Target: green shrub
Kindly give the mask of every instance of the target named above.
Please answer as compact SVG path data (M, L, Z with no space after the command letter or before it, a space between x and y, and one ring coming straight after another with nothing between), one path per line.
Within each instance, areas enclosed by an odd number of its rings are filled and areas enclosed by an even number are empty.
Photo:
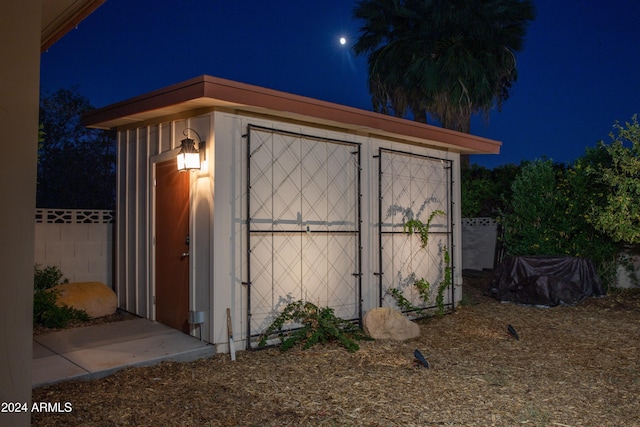
M34 291L39 291L49 289L59 284L64 283L68 283L68 279L64 278L63 274L58 267L54 266L47 266L42 268L37 263L34 267Z
M300 300L288 304L267 329L262 336L259 345L264 346L271 335L277 334L280 340L280 350L285 351L300 343L305 350L316 344L336 341L352 353L360 348L355 340L369 339L362 330L352 323L335 316L333 309L328 307L320 308L311 303ZM284 326L292 324L302 324L301 328L285 331Z
M494 218L498 216L500 212L506 211L511 195L511 186L513 181L520 171L520 166L509 164L498 166L492 169L488 169L482 166L473 164L468 166L463 166L461 172L461 205L462 215L464 218L483 217L490 217Z
M614 131L610 132L611 144L601 142L599 147L609 159L608 163L599 167L590 166L587 170L596 183L602 186L605 195L603 203L592 206L588 212L588 220L594 227L610 237L616 242L631 244L640 244L640 126L637 115L633 115L631 122L627 122L624 126L619 123L614 124Z
M41 268L36 264L34 268L34 279L33 318L34 324L39 324L48 328L65 328L71 320L80 320L85 321L90 319L86 312L69 307L65 305L61 306L56 305L56 301L59 293L51 288L59 284L68 282L58 267L52 266Z
M462 168L462 194L463 216L474 216L481 212L486 215L488 206L499 207L504 233L503 241L507 254L512 256L543 255L574 256L590 259L597 268L604 285L608 286L613 282L616 272L616 260L624 244L640 244L640 125L636 114L625 125L616 122L610 135L611 141L608 145L601 141L596 148L587 148L584 155L570 165L554 164L549 160L539 160L521 165L519 172L512 181L510 191L503 191L503 202L497 206L491 198L497 191L491 182L509 180L509 169L502 170L501 180L495 175L496 169L489 171L480 167Z
M503 240L508 255L517 256L543 255L550 256L573 256L590 259L598 269L605 285L611 282L615 273L614 261L620 247L607 236L597 230L589 223L587 213L595 206L601 205L605 197L603 186L594 181L588 172L594 166L606 164L607 158L598 150L587 150L586 154L569 167L562 165L555 165L549 160L537 160L523 166L521 173L513 182L512 195L509 211L501 218L504 228Z
M61 306L56 305L57 295L59 293L54 290L39 291L34 293L34 322L48 328L65 328L71 320L77 320L86 321L90 318L85 311L75 309L65 305Z
M556 190L556 180L551 160L537 161L524 165L521 171L512 184L512 196L510 206L511 213L503 218L503 224L505 231L504 240L508 255L559 255L561 251L557 246L556 213L562 209Z

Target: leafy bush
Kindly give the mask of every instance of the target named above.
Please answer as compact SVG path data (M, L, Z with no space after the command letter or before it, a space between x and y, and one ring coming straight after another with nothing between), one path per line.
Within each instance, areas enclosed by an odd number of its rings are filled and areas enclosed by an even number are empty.
M287 305L262 335L259 345L264 346L271 335L276 334L280 340L280 350L285 351L300 343L305 350L316 344L336 341L352 353L360 348L355 340L369 339L362 330L352 323L335 316L333 309L328 307L320 308L311 303L300 300ZM286 331L284 327L292 324L302 324L301 328Z
M572 166L564 170L558 176L558 189L559 195L564 201L564 211L558 215L559 229L563 232L564 254L590 259L596 267L605 285L613 283L616 267L616 258L621 246L604 233L596 229L590 222L587 214L594 206L602 206L606 198L606 190L602 184L594 180L589 171L589 167L603 168L609 161L609 157L599 149L588 148L583 156L577 159Z
M611 281L615 272L614 263L619 246L608 237L594 228L589 222L587 213L594 206L600 205L604 199L604 188L593 180L588 171L594 166L606 164L607 158L598 150L587 150L586 154L575 162L573 166L554 165L550 160L537 160L523 166L521 173L513 182L510 209L502 218L505 233L503 238L508 255L517 256L537 255L558 256L574 256L590 259L597 267L605 284Z
M597 183L603 186L603 193L607 196L602 204L593 205L588 212L588 220L597 229L610 237L616 242L635 244L640 244L640 126L637 115L633 115L631 122L627 122L625 126L615 122L614 129L610 134L611 144L601 142L599 147L610 160L607 165L598 167L590 166L587 170Z
M65 305L61 306L56 305L58 294L57 290L50 289L59 284L69 282L63 276L62 272L55 266L50 266L43 268L36 264L34 268L34 294L33 319L34 323L43 325L48 328L61 328L66 327L71 320L80 320L85 321L90 319L86 312L69 307Z
M42 268L37 264L34 267L34 291L40 291L49 289L59 284L64 283L68 283L68 279L64 278L63 274L58 267L54 266L49 266Z
M511 186L513 181L520 171L520 166L509 164L498 166L492 169L488 169L482 166L473 164L469 166L463 166L461 173L461 188L462 216L466 218L481 217L494 217L498 216L500 212L506 211L511 195Z
M85 311L75 309L64 305L59 307L55 304L59 293L54 290L39 291L34 293L34 322L48 328L65 328L71 320L77 320L86 321L90 318Z
M549 160L539 160L521 165L519 174L513 179L510 192L506 192L500 211L504 234L503 240L508 255L567 255L590 259L596 266L605 285L612 283L616 272L616 260L624 244L640 244L640 125L635 114L631 121L624 124L615 123L610 135L611 141L608 145L601 141L596 148L587 148L584 155L569 166L554 164ZM495 178L492 173L479 167L462 170L463 215L470 216L482 210L493 190L490 181Z
M524 166L512 184L511 213L503 218L503 225L505 229L504 241L509 255L559 255L562 251L557 246L556 214L561 208L557 195L555 175L551 160L542 161L538 160Z

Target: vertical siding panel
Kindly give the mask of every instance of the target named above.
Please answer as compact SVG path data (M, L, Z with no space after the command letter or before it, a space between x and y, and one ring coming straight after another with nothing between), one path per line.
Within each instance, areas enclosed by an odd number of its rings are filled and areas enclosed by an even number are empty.
M160 126L160 132L159 149L159 153L171 150L172 148L172 123L162 123Z
M148 317L147 304L147 293L148 255L148 236L147 231L148 213L147 209L148 189L148 166L149 162L148 151L148 127L138 128L138 178L138 208L137 225L139 253L137 260L138 264L137 275L136 298L136 305L138 314L145 317Z
M129 188L130 184L131 157L129 152L130 140L129 130L124 132L123 152L124 164L123 168L124 180L123 186L124 196L124 205L123 210L124 212L123 225L125 252L123 263L123 308L128 311L132 310L128 305L130 263L131 253L134 249L130 245L131 238L130 227L130 223L131 219L130 210L132 194Z
M185 138L183 131L187 128L187 124L186 120L178 120L172 122L172 130L173 128L172 136L172 140L171 149L180 147L181 140ZM193 139L197 139L193 136L189 136Z
M128 310L137 314L135 302L136 275L138 252L136 228L137 224L137 182L136 178L137 166L137 153L136 151L137 139L135 130L128 131L127 155L128 159L127 176L127 191L129 196L127 198L128 203L127 210L127 228L128 240L127 245L130 250L127 259L127 289L126 302Z
M155 193L156 189L155 184L155 165L150 157L149 162L149 186L148 209L149 215L147 225L149 236L149 257L148 264L149 276L148 291L149 319L156 319L155 302L155 279L156 275L155 252ZM157 155L163 151L162 142L165 137L164 124L160 123L152 127L155 129L154 147L152 150L153 155Z
M133 308L129 305L130 285L131 259L135 259L135 248L130 245L133 237L131 233L131 221L132 217L131 212L131 207L135 202L135 198L130 189L131 184L132 164L134 161L130 153L131 141L130 131L126 131L126 140L124 149L126 154L125 189L126 195L125 218L126 242L127 252L126 250L125 269L125 289L124 302L126 310L134 312Z
M134 216L135 228L134 226L135 240L136 256L134 261L135 265L132 272L132 286L131 301L132 307L135 307L135 313L140 315L140 308L138 304L139 298L139 279L141 268L141 258L140 253L141 249L140 232L140 206L145 202L141 199L140 189L140 173L141 167L140 150L141 128L135 128L134 135L135 140L133 146L133 154L135 158L135 163L134 182L136 198L135 199L135 209Z
M153 125L148 127L148 135L147 166L146 177L147 181L146 185L147 191L146 206L147 212L145 228L147 234L146 248L147 257L146 280L145 293L146 315L149 319L154 317L152 296L153 296L152 288L155 278L155 264L152 258L154 251L152 239L153 239L153 216L154 212L153 205L154 183L153 166L150 160L153 156L159 154L161 149L160 142L161 137L160 133L161 125Z
M126 256L127 252L126 223L126 177L126 132L118 132L117 149L118 166L116 179L117 181L116 225L115 223L116 234L115 245L116 249L115 258L115 287L118 297L118 306L125 309L126 283Z

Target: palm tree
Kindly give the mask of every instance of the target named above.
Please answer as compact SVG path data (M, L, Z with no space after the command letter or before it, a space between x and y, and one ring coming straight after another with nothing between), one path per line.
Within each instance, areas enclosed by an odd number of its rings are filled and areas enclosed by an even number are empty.
M500 110L517 78L516 53L522 49L528 23L535 18L535 9L531 0L360 0L354 10L354 17L364 22L354 49L357 55L368 54L369 87L374 111L402 116L412 113L416 121L426 122L428 113L446 128L469 133L471 116L482 112L486 118L493 107Z

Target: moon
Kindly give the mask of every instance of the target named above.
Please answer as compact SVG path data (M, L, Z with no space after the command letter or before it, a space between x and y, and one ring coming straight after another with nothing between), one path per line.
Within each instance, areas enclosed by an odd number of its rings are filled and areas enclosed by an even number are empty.
M345 37L340 37L339 42L341 45L345 45L347 41Z

